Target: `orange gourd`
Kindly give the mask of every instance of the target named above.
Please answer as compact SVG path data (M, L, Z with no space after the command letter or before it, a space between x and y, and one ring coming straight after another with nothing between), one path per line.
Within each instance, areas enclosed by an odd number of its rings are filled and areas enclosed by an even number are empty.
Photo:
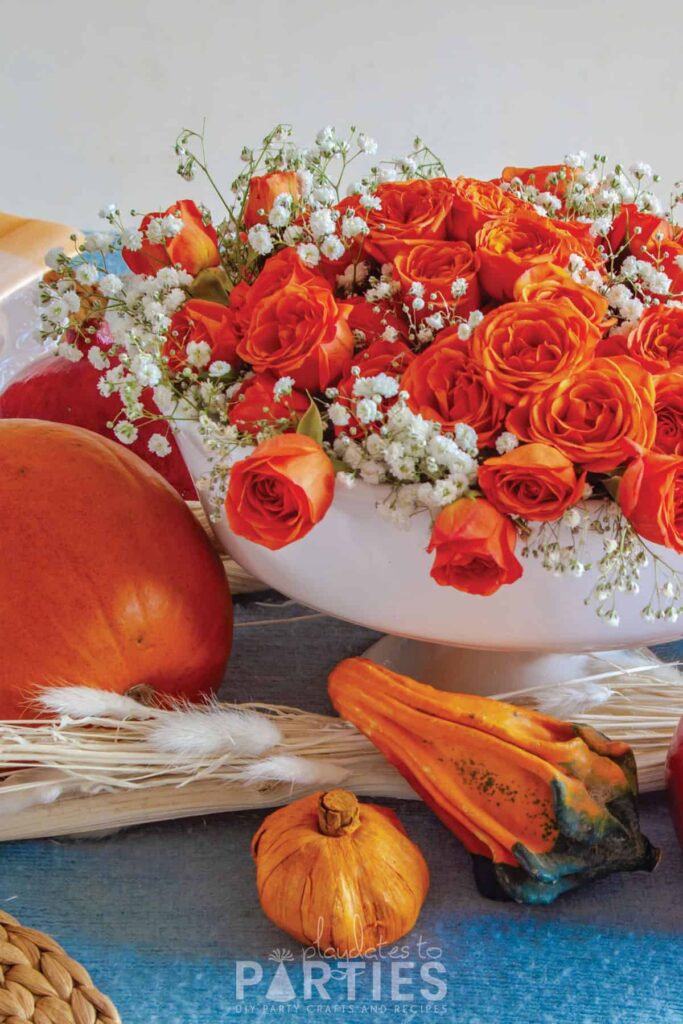
M220 686L231 645L232 621L229 591L221 564L199 524L177 493L151 468L128 450L87 430L61 424L21 419L0 421L0 719L36 714L29 699L37 687L64 683L87 685L120 692L144 683L163 693L195 698Z
M573 725L524 708L478 696L440 691L362 658L351 658L339 664L329 676L329 694L340 715L354 723L389 759L449 829L477 856L477 878L486 885L488 895L506 896L525 903L549 903L566 890L618 870L652 870L659 855L640 831L636 806L637 784L635 762L628 744L611 741L590 728Z
M388 809L370 804L359 804L354 795L341 789L307 796L275 811L265 819L252 841L252 853L256 862L258 894L265 914L277 925L303 944L316 947L322 954L349 957L364 955L401 937L414 926L430 885L428 868L418 848L408 839L396 815Z

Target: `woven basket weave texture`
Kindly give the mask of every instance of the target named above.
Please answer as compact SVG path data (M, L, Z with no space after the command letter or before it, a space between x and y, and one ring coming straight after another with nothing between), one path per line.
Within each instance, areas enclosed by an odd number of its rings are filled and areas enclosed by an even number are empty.
M0 911L0 1024L105 1024L121 1024L120 1016L110 999L96 989L87 971L46 934L22 925L8 913Z

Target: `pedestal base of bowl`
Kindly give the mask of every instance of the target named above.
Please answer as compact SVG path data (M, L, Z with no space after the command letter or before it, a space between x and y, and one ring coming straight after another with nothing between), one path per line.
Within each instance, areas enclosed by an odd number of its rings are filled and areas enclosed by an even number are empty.
M615 650L579 654L567 653L505 652L454 647L386 635L366 651L365 656L390 669L443 690L496 697L532 687L560 686L573 680L595 677L617 670L627 672L648 663L652 667L653 653L640 650ZM678 669L662 664L662 680L672 675L678 679Z

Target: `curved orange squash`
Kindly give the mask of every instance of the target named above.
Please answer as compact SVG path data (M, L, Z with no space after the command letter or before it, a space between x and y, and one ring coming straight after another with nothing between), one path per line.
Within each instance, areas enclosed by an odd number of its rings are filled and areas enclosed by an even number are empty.
M487 890L526 903L548 903L569 889L618 870L651 870L657 863L658 853L641 833L636 806L637 784L634 756L626 743L610 740L595 731L521 707L474 695L442 692L360 657L342 661L329 676L329 695L337 711L364 732L472 854L494 864L490 870L478 863L478 882L488 878Z
M194 698L219 686L230 650L233 625L228 586L219 560L194 517L172 487L138 457L113 442L80 428L34 420L0 420L0 719L34 715L29 696L38 687L63 683L88 685L122 692L137 684L147 684L164 693Z

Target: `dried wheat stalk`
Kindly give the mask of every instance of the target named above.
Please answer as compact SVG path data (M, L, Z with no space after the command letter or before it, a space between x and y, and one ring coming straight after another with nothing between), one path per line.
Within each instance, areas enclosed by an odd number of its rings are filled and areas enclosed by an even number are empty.
M0 1020L14 1023L31 1022L38 1024L120 1024L120 1017L111 1000L96 989L87 971L73 959L50 937L34 929L22 926L16 919L4 911L0 911Z
M44 691L42 701L58 717L33 721L0 722L0 840L83 833L172 818L280 805L321 787L343 785L366 797L416 798L410 787L364 736L343 720L286 707L263 704L180 706L170 710L145 707L129 698L77 686ZM625 667L604 657L604 671L550 687L539 686L501 694L501 698L593 727L632 746L637 759L641 791L663 787L666 751L683 710L683 678L677 666L666 666L647 652L639 652L642 663Z

